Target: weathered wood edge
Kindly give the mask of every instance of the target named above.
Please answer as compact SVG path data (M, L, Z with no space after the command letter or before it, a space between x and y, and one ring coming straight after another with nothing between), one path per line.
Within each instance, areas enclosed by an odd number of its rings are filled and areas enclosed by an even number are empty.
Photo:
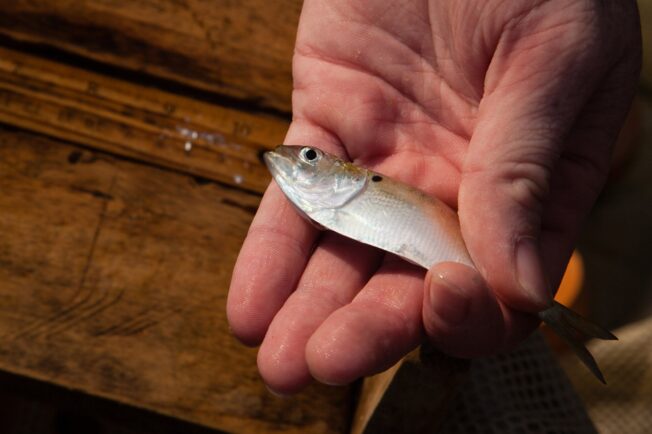
M290 112L291 72L291 60L296 30L302 2L294 0L281 0L270 2L263 0L248 0L231 2L140 0L90 0L70 1L33 0L3 2L3 12L0 16L0 33L17 40L47 45L104 63L165 78L207 91L228 95L286 112Z
M288 125L286 121L196 101L156 89L136 85L0 47L0 121L9 124L76 143L214 180L260 193L266 188L270 178L260 159L260 153L282 142Z
M0 366L9 372L232 432L317 433L341 432L346 422L349 406L348 391L314 387L295 397L282 400L269 394L256 372L255 352L240 345L227 330L224 305L230 270L259 196L209 183L198 183L186 176L89 151L29 133L0 131L0 183L2 190L0 225L3 236L0 242L0 296L2 300Z

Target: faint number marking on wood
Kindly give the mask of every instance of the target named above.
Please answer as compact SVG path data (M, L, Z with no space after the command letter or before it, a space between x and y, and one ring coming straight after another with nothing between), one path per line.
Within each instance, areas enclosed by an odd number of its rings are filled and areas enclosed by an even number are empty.
M95 293L91 287L85 291L85 285L87 276L93 261L93 257L97 243L106 215L109 199L105 198L99 198L103 201L97 225L95 229L79 283L75 293L70 300L72 304L47 318L36 320L14 335L12 339L33 338L43 335L51 336L75 325L79 322L91 317L118 302L122 296L124 291L120 291L117 295L105 303L109 295L108 291L101 295L99 300L88 305ZM106 195L111 198L116 179L114 175Z
M8 108L11 106L12 100L12 93L3 89L0 89L0 106Z
M12 67L11 72L13 75L20 75L21 70L23 65L19 62L15 62L13 65L13 69Z
M87 92L92 95L97 95L99 91L99 84L95 82L91 81L89 81L87 85Z
M38 115L40 111L41 107L41 106L38 102L30 101L25 101L23 105L23 110L27 113L31 115Z
M239 121L234 122L233 133L236 136L242 137L246 137L250 135L252 131L252 127L249 124Z
M191 17L193 21L201 30L204 35L204 39L208 44L212 52L219 46L218 41L214 38L213 33L214 33L211 27L207 26L202 17L189 2L188 0L182 0L179 4L183 6L187 10Z
M175 105L171 103L165 103L164 106L164 110L166 114L171 115L175 112L177 108L176 105Z

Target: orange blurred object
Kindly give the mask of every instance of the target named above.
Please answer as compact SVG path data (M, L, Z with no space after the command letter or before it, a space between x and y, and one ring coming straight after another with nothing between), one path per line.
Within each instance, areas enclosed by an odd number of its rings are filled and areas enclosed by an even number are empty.
M555 297L555 300L579 313L583 316L587 316L588 312L586 300L586 295L582 293L584 283L585 271L583 258L579 252L575 250L572 255L566 269ZM541 330L548 343L555 352L560 353L566 352L568 348L564 341L544 324L541 324Z
M584 263L581 255L576 249L572 255L566 269L556 295L554 299L565 306L575 309L582 307L577 305L579 301L584 281Z

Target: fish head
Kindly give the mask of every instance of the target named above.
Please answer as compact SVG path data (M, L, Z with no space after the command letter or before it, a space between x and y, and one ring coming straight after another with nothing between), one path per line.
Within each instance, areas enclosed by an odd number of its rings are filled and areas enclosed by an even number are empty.
M342 160L315 147L281 145L274 150L264 153L264 160L274 179L286 196L299 210L308 215L312 212L327 209L339 208L363 191L367 182L367 171Z

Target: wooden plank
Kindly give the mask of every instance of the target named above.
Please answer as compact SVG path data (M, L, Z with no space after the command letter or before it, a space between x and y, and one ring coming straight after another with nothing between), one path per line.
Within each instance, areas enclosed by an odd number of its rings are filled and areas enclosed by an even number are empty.
M463 381L467 378L470 361L453 358L437 351L430 344L425 344L412 352L390 369L374 376L365 378L354 415L350 434L382 434L387 433L402 434L435 433L443 421L453 397Z
M173 80L199 88L257 102L266 106L290 112L291 74L291 58L301 2L296 0L246 0L236 1L182 0L178 1L146 0L3 0L0 18L0 33L17 39L46 44L100 61Z
M0 47L0 121L67 140L245 188L258 192L263 191L269 181L269 176L259 157L261 152L282 142L288 122L269 116L254 114L196 101L156 89L137 85L42 59Z
M225 316L225 299L233 262L259 200L259 196L178 174L27 134L0 130L0 369L230 432L311 433L342 433L346 426L349 389L315 387L296 398L279 399L270 394L258 377L254 350L247 350L230 335Z
M187 422L176 418L168 417L135 407L125 405L47 383L7 373L0 371L0 424L3 434L97 434L101 433L140 434L222 434L223 432Z

